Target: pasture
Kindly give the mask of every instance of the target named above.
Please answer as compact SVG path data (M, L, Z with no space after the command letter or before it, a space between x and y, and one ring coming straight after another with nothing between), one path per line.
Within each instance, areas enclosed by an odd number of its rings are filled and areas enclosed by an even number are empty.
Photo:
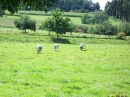
M12 15L10 15L8 11L6 11L6 15L4 17L0 17L0 27L6 27L6 28L10 27L8 28L15 27L14 22L14 21L16 18L20 18L20 16L24 14L24 15L26 14L30 16L31 18L32 19L36 21L36 25L38 29L41 24L41 22L44 22L44 20L51 16L51 12L46 13L41 11L19 11L19 12ZM78 25L82 25L81 18L84 14L85 13L78 13L68 12L64 12L64 16L67 17L69 17L71 19L72 23ZM110 17L109 20L112 24L116 25L120 24L121 21L119 20L114 19L116 18ZM93 15L94 17L94 13L88 13L88 15L92 17Z
M26 35L20 34L12 34L8 33L0 34L1 39L0 44L1 49L0 50L0 60L1 64L0 69L0 96L3 97L62 97L109 97L117 95L124 96L130 96L130 81L129 83L130 77L130 67L129 63L130 57L130 46L128 41L124 40L102 39L85 38L67 37L63 38L69 39L70 43L60 43L59 47L59 51L55 52L53 47L54 43L46 38L50 36L40 35L42 36L36 35L29 35L27 39L31 41L26 41ZM42 53L37 55L36 50L36 46L40 43L43 47ZM83 40L85 44L85 50L80 52L79 45ZM71 40L76 40L76 43Z
M71 36L69 32L65 35L60 35L60 39L56 39L55 33L51 33L51 36L49 36L47 31L38 30L35 32L28 30L28 34L24 34L19 30L14 28L13 20L19 17L19 14L12 16L8 15L7 17L1 17L0 20L0 64L0 97L121 97L130 97L130 62L129 64L130 58L130 37L127 36L126 40L117 40L114 35L110 37L101 35L95 35L94 39L90 34L77 33L73 33ZM47 18L50 15L29 15L33 18L37 20L37 28L39 24L40 26L41 21ZM80 18L78 13L77 17L73 16L70 17L75 24L81 24ZM41 53L37 55L36 46L40 44L44 47ZM84 51L80 51L79 47L80 43L84 43L85 47ZM55 51L53 47L55 43L59 43L59 50ZM115 20L110 18L114 25L115 24L120 22L115 22ZM9 28L1 28L3 27L11 27ZM67 15L71 15L70 13Z

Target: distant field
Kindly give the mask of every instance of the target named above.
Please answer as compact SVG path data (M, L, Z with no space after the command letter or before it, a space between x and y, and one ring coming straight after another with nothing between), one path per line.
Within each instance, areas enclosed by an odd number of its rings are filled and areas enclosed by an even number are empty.
M7 17L0 17L0 23L1 21L0 26L1 27L14 27L14 20L15 18L19 18L21 15L25 14L29 15L32 19L36 20L37 26L38 29L40 24L41 26L41 22L42 22L46 19L51 16L51 12L45 13L46 12L36 11L18 11L20 12L12 15L10 15L9 12L5 12L7 13ZM81 18L81 16L85 14L86 13L76 13L68 12L64 12L64 16L67 17L68 17L72 20L73 24L82 25ZM111 17L110 16L109 20L112 24L117 25L121 22L120 21L115 19ZM89 16L93 16L95 14L93 13L88 13Z
M120 20L112 17L109 17L109 21L114 25L118 25L122 22Z
M14 27L14 21L16 18L20 18L16 16L8 16L6 17L0 17L0 27L8 27L6 28L10 27L8 28L13 27Z
M15 19L21 17L18 15L14 16L16 15L12 16L10 15L8 16L7 14L7 17L0 17L0 23L1 21L0 26L1 27L16 27L14 25L14 21ZM46 16L42 15L28 15L34 20L36 20L37 27L39 27L40 24L41 26L41 22L45 22L43 21L49 17L51 16L44 15ZM70 17L70 18L74 24L83 24L81 22L81 18L79 17Z
M37 15L50 16L51 16L51 12L44 13L46 12L42 11L19 11L19 14L24 14ZM75 17L80 17L85 14L83 13L78 13L68 12L64 12L64 16ZM91 15L91 14L90 13L90 15Z

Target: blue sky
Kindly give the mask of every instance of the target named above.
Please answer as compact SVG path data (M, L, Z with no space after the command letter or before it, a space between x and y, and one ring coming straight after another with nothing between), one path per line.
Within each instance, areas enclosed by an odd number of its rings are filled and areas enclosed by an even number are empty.
M99 2L100 6L100 9L104 10L105 5L107 2L108 1L112 2L111 1L113 0L92 0L94 3Z

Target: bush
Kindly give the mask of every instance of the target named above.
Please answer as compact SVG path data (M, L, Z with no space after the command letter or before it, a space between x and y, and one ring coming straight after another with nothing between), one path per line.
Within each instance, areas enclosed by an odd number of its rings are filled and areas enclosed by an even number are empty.
M117 27L113 25L108 21L104 21L103 23L98 25L96 28L96 32L100 32L100 34L105 35L116 35L117 31Z
M21 16L20 19L16 19L14 22L14 23L17 28L21 30L25 30L25 34L26 33L26 29L28 29L36 31L36 23L33 19L32 21L29 16L25 15L26 16Z
M95 15L92 19L92 23L97 24L102 24L103 22L108 20L109 18L109 16L104 12L99 12L95 13Z
M118 32L125 32L125 33L128 37L130 34L130 23L126 22L122 22L118 27Z
M81 18L81 22L84 24L89 24L90 23L90 19L91 17L87 14L83 15Z
M120 32L118 33L116 38L119 39L125 39L126 37L125 32Z
M74 25L75 27L74 28L76 32L81 32L82 31L83 33L87 33L88 27L83 25ZM81 30L81 31L77 31L77 29Z

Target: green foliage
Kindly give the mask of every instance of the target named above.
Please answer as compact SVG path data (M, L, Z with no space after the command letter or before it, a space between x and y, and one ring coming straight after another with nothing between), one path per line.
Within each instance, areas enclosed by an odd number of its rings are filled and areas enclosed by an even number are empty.
M118 27L118 32L125 32L125 34L129 36L130 34L130 23L126 22L122 22Z
M130 0L113 0L110 2L108 1L105 6L105 11L108 15L113 16L114 16L119 19L123 20L127 20L125 21L130 22L130 10L129 12L130 6Z
M25 15L24 17L24 15L19 18L21 19L16 19L14 22L15 26L19 29L21 30L25 30L26 33L26 29L30 29L31 30L36 31L36 23L33 19L32 21L31 18L29 16Z
M91 18L88 14L84 14L81 18L81 22L84 24L89 24L90 22L90 18Z
M95 12L95 16L91 19L92 24L102 24L103 22L108 20L109 18L109 16L104 12L97 12L96 14Z
M62 13L58 7L57 9L53 10L52 13L52 17L47 19L47 20L44 21L40 27L41 28L49 29L51 31L56 32L57 36L58 39L58 34L66 34L66 32L72 32L74 28L73 23L72 25L71 19L67 17L65 18L63 18L63 11Z
M0 17L3 17L4 13L5 14L3 10L0 10Z
M3 17L4 13L5 14L3 10L1 10L1 3L0 5L0 17Z
M90 35L91 33L91 37L96 31L96 30L95 26L89 26L88 29L87 33L88 32Z
M50 9L60 8L60 9L65 11L68 12L73 10L75 12L84 12L88 11L91 12L96 10L100 10L100 6L98 2L96 3L95 3L90 0L58 0L58 2Z
M44 20L44 23L43 21L40 27L40 29L51 30L52 30L52 27L54 27L54 23L52 19L53 18L48 17L50 18L46 18L48 19Z
M125 39L126 37L126 36L125 32L120 32L118 33L116 38L119 39Z
M74 25L74 28L76 32L80 32L87 33L88 27L89 26L81 25Z
M48 8L53 7L51 6L55 5L53 4L59 0L37 0L39 1L35 0L30 0L32 1L24 0L4 0L6 1L1 1L0 3L2 10L6 10L7 9L11 14L15 14L13 13L18 12L19 8L25 6L30 7L31 10L44 10L46 13L48 10Z
M84 14L81 18L81 22L84 24L102 24L103 22L108 20L109 18L109 16L104 12L95 11L94 15L95 13L95 15L90 17L88 14Z
M116 35L117 31L117 30L116 26L112 25L109 21L106 21L101 24L97 25L96 30L97 33L98 31L98 34L109 35Z

